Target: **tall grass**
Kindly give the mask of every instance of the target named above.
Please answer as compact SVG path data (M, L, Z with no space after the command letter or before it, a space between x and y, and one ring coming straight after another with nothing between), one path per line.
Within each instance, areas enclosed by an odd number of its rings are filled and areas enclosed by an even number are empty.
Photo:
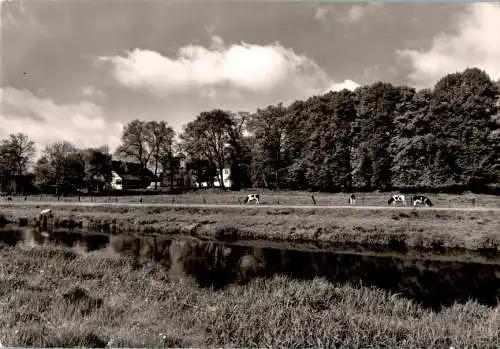
M472 301L433 312L399 296L373 288L337 285L318 278L311 282L294 280L278 276L271 279L257 279L244 286L232 286L221 290L201 289L189 280L174 280L167 274L165 269L155 264L139 264L132 259L103 251L87 253L78 253L66 248L40 247L30 249L8 248L0 249L0 342L7 346L65 347L71 346L160 347L226 346L237 347L280 347L447 348L497 348L500 344L500 305L495 308L482 306Z

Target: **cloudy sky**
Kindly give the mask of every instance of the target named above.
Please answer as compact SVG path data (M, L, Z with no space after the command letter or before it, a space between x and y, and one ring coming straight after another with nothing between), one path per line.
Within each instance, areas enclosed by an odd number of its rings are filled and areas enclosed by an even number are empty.
M123 125L132 119L165 120L178 131L201 111L219 108L235 111L252 111L281 101L285 104L333 89L350 88L382 80L395 84L407 84L419 88L432 86L442 75L474 66L486 70L494 80L500 79L500 3L341 3L311 2L194 1L176 2L166 1L30 0L10 0L1 2L1 88L0 139L14 132L25 132L41 146L64 138L81 147L108 144L112 150L117 146Z

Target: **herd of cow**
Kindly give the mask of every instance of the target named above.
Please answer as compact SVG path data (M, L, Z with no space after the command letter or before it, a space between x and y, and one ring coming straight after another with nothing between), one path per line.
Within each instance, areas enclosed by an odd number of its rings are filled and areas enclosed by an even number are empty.
M54 216L52 209L44 209L37 215L36 220L36 225L45 230L50 227L53 223ZM433 206L432 202L428 197L421 195L415 195L411 197L411 201L414 207L418 204L424 205L429 207ZM397 203L401 203L406 207L406 199L405 195L398 194L398 195L392 195L388 201L388 205L397 205ZM258 204L260 204L260 194L248 194L244 201L245 204L254 201ZM356 199L355 195L351 194L349 198L349 205L355 205Z
M434 205L433 204L429 198L425 196L421 195L415 195L411 197L411 202L413 206L417 206L418 204L423 205L428 207L432 207ZM390 197L388 201L388 205L398 205L396 204L401 203L405 206L407 206L407 203L405 195L398 194ZM355 204L355 195L353 194L352 193L349 199L349 203L352 205Z
M429 198L425 196L421 195L415 195L410 198L413 206L417 206L417 204L423 205L431 208L433 204ZM397 194L391 196L388 201L388 205L396 205L401 202L404 206L407 206L407 203L405 195ZM249 194L245 197L244 204L254 201L258 204L260 204L260 194ZM356 198L354 194L351 194L348 201L350 205L355 205L356 201ZM8 201L12 201L12 199L9 195L7 198ZM26 197L23 199L25 200L28 198ZM141 200L142 203L142 197Z
M425 196L421 195L415 195L411 197L412 206L417 206L417 204L423 205L429 207L433 207L433 204L429 198ZM398 194L390 197L388 201L388 205L396 205L401 202L404 206L407 206L406 198L405 195ZM244 201L245 204L254 201L258 204L260 204L260 194L248 194ZM354 194L351 194L349 198L349 205L355 205L356 201L356 198Z

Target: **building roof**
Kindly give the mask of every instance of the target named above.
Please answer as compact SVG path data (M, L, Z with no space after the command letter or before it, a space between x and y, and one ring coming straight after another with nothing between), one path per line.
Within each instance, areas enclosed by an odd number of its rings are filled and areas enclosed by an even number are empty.
M142 177L153 180L155 179L154 173L150 170L146 168L142 168L139 163L128 162L116 161L112 161L112 168L122 179L129 180L140 180Z

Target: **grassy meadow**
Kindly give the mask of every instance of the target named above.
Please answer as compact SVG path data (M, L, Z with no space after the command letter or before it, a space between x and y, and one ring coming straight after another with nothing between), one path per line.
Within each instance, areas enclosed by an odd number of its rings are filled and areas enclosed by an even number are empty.
M276 205L313 205L314 203L311 197L313 195L317 205L322 206L334 205L335 206L348 205L348 199L351 193L316 193L300 191L274 191L263 189L232 191L223 191L219 189L204 189L181 194L155 194L147 195L147 191L142 197L144 203L208 204L241 204L248 193L257 193L261 195L261 204ZM500 207L500 196L469 193L459 194L439 194L419 193L429 197L436 207L470 207L474 205L481 207ZM389 197L398 192L390 193L368 192L370 193L356 193L357 205L376 206L386 206ZM141 195L132 196L118 196L80 197L80 202L108 202L110 198L112 202L125 203L139 202ZM44 195L40 196L30 196L28 200L41 202L58 200L54 195ZM78 196L62 196L59 201L68 202L78 202ZM17 196L14 200L23 202L24 198ZM408 198L413 194L406 194Z
M164 269L154 264L138 264L131 259L114 254L108 250L85 253L60 247L3 247L0 252L0 342L5 346L66 347L72 346L155 347L193 347L216 346L248 347L435 348L497 348L500 344L500 307L486 307L471 301L434 312L394 294L368 287L354 288L348 285L336 285L321 279L310 281L298 281L278 276L271 279L256 279L244 286L233 286L220 290L199 288L190 279L170 280Z
M492 211L461 211L414 208L401 210L334 208L330 209L257 207L250 205L241 208L221 207L147 207L148 202L170 201L192 203L203 202L203 194L199 192L168 196L144 196L144 207L109 206L97 207L72 205L71 200L53 208L57 224L62 227L71 227L75 222L83 227L115 233L126 232L191 235L203 238L235 240L255 239L293 243L311 243L326 248L350 248L367 250L403 252L407 249L416 249L437 251L449 249L462 249L495 252L500 251L500 213ZM15 205L0 206L0 215L9 220L16 222L23 217L33 224L35 215L49 204L42 200L34 205L24 205L22 200ZM454 202L457 207L474 197L477 206L500 207L500 197L476 195L464 196L444 195L431 197L437 207L451 207L448 202ZM283 204L306 204L311 195L304 193L292 193L288 196L282 193L262 197L263 202L278 201ZM237 193L209 193L206 201L212 203L231 203L230 197L237 201ZM341 204L348 196L341 194L322 194L315 197L319 205L327 202ZM366 196L366 204L380 204L387 195L374 193ZM139 197L121 197L118 202L132 202ZM102 201L108 198L97 198Z

